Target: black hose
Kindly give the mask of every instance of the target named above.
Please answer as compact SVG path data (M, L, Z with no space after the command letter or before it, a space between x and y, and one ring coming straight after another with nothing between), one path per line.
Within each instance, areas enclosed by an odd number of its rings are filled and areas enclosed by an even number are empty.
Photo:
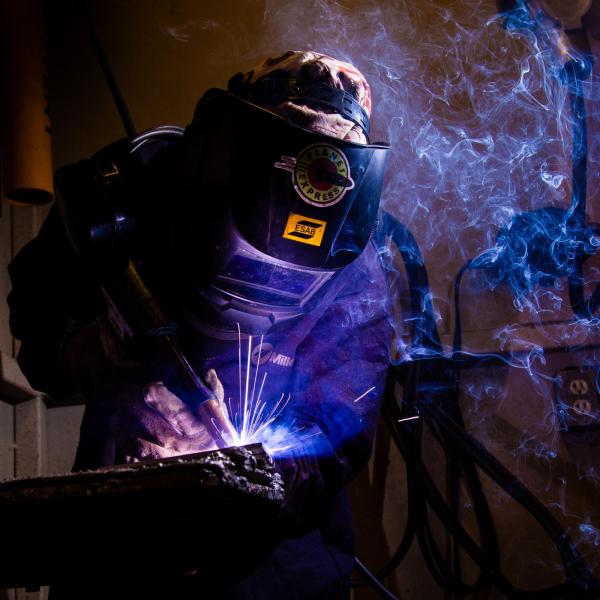
M386 565L375 572L374 576L380 580L390 575L400 564L410 549L415 538L417 518L415 512L418 502L413 492L415 488L414 482L414 462L406 453L409 449L404 447L400 451L405 460L407 484L407 516L405 529L400 541L394 553ZM392 410L389 401L384 401L381 408L384 420L390 430L390 434L396 445L400 448L401 441L395 438L396 430L389 424L393 423L394 417L390 412ZM393 388L395 381L389 370L386 387L385 398L394 400L394 393ZM354 579L351 584L353 588L363 587L371 583L369 579Z
M425 328L419 332L413 328L413 351L407 354L419 359L391 367L382 411L392 437L406 462L409 519L397 550L389 563L377 572L376 578L393 572L417 537L425 561L435 580L446 590L458 596L477 592L494 586L509 598L524 599L594 598L600 591L596 581L564 529L543 504L511 473L466 431L458 403L461 368L477 359L467 359L461 354L459 293L460 279L469 265L459 271L455 287L456 317L457 328L451 357L444 356L431 305L426 271L416 241L391 215L385 214L383 221L386 233L398 247L404 260L411 294L411 312L419 309L428 313L409 319L413 326ZM501 572L499 565L499 549L493 520L476 468L481 469L499 486L519 502L545 530L557 548L564 565L565 582L538 590L522 590L513 586ZM421 457L422 435L423 420L453 462L453 477L464 479L475 510L481 541L476 543L461 524L451 498L449 505L437 488ZM447 562L437 545L429 528L428 509L433 510L454 540L453 560ZM460 549L465 552L481 570L476 583L470 584L463 581L456 555ZM401 409L394 395L393 380L399 381L404 389ZM399 422L403 417L421 415L418 421ZM370 582L363 580L354 585L363 585Z
M591 74L591 58L584 57L570 59L564 66L561 72L561 79L567 86L571 110L572 130L572 197L570 222L576 227L585 222L587 201L587 120L582 82ZM592 307L590 302L584 298L584 288L583 265L587 257L581 251L574 259L573 272L569 274L568 281L569 298L573 310L578 318L591 318L596 307Z
M136 134L136 129L133 121L109 63L92 23L86 1L82 1L80 4L81 15L83 22L91 43L115 104L120 116L123 126L128 137L134 137Z

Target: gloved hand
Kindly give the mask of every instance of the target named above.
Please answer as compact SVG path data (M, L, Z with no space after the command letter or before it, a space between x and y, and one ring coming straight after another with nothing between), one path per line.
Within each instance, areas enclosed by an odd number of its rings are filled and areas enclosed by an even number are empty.
M293 445L283 456L274 459L285 483L285 500L279 518L280 524L289 535L300 535L321 524L328 516L335 497L366 463L370 455L371 441L354 407L327 399L316 406L305 403L292 407L295 424L303 430L298 444Z
M136 462L142 459L151 458L157 459L210 450L216 448L214 441L199 417L194 414L188 405L174 394L161 382L151 382L143 388L132 386L125 389L119 400L120 407L111 419L111 431L117 448L124 457L125 462ZM206 376L206 382L215 394L226 417L228 418L227 410L224 402L224 389L215 371L211 369Z

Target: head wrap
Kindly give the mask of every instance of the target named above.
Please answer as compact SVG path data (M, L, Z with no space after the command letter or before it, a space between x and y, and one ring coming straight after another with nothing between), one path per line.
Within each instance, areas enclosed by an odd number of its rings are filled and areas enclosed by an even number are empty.
M320 53L309 51L290 51L276 58L268 58L248 72L235 75L229 82L229 91L261 105L295 124L319 133L358 143L368 143L368 122L371 112L371 100L370 87L363 75L351 64ZM282 83L289 88L288 82L305 91L301 96L291 98L279 97L281 93L273 93L273 89L282 90ZM328 93L332 94L338 104L351 105L348 111L335 108L333 104L323 100ZM317 91L311 98L310 89ZM286 96L295 96L292 92Z

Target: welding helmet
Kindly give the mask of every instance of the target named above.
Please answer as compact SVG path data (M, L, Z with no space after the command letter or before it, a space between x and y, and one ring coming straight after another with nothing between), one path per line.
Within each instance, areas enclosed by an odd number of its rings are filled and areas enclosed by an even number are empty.
M186 168L194 182L193 189L204 197L197 202L192 201L186 215L189 238L204 242L191 234L196 223L215 221L215 206L224 207L220 225L215 227L213 243L214 279L202 292L220 314L227 312L235 321L245 320L241 314L266 317L271 323L303 313L312 298L345 267L354 261L364 249L375 226L388 150L387 144L368 144L370 97L361 104L354 94L312 77L291 77L288 70L272 69L249 83L240 76L231 79L229 91L210 89L201 99L184 137ZM198 255L200 247L195 250L192 243L187 254ZM313 59L322 62L323 56L309 53ZM294 110L298 111L292 120L289 112ZM339 139L341 130L347 139Z

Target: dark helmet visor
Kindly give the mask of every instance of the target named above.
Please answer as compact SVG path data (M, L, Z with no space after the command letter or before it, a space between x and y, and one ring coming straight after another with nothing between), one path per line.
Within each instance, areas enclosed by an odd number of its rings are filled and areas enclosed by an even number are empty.
M363 145L320 134L292 124L281 117L222 90L211 89L201 98L187 135L194 141L189 146L197 152L198 181L209 202L226 202L229 206L235 227L247 242L263 253L279 260L302 266L332 270L346 266L362 252L371 234L377 214L389 146L382 144Z

